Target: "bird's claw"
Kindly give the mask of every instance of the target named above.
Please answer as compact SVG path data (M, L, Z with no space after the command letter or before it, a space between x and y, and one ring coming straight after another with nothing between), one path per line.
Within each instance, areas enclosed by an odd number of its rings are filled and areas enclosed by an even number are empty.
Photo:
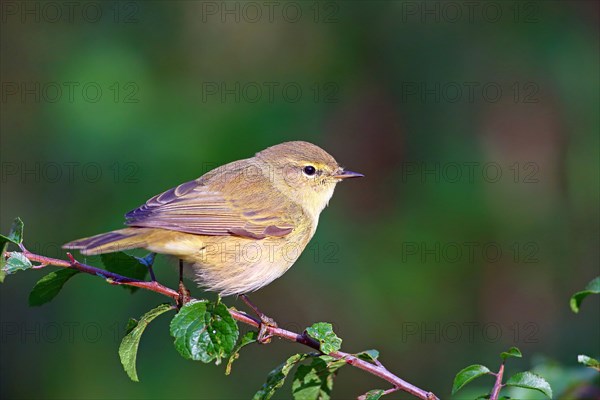
M180 281L178 289L179 296L177 300L176 301L178 309L181 309L185 304L189 302L191 298L191 294L190 292L185 286L182 281Z
M267 344L271 342L273 335L268 332L268 328L277 328L278 326L276 322L271 318L263 314L260 318L259 330L257 340L261 344Z

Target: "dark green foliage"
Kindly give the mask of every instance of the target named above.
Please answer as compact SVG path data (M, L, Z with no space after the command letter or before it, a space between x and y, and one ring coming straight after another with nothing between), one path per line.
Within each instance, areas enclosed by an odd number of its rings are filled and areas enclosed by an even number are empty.
M552 391L548 382L543 378L531 372L527 371L525 372L520 372L512 376L503 386L512 386L535 390L539 391L552 399ZM497 375L489 370L488 368L482 365L472 365L460 371L455 377L452 390L452 394L454 394L466 385L475 379L484 375ZM508 351L500 353L503 366L507 359L512 357L521 358L523 353L516 347L511 347ZM487 395L479 398L488 398L491 396Z
M258 332L254 331L250 331L245 334L240 341L240 342L231 353L227 363L226 368L225 375L229 375L231 372L232 365L235 360L239 358L239 352L244 346L248 345L257 341L258 336Z
M294 400L326 400L330 399L334 378L338 369L347 363L343 360L337 360L328 356L313 357L311 364L307 365L299 365L293 378L292 391Z
M58 295L58 294L66 282L72 277L80 272L80 271L72 269L62 269L50 273L39 280L30 293L29 298L29 306L39 306L48 302Z
M590 281L584 290L576 293L571 297L570 302L570 306L573 312L578 313L582 302L586 297L592 294L600 294L600 275L591 281Z
M194 300L185 305L173 319L170 326L171 335L175 338L175 347L184 358L201 361L207 363L214 361L219 365L223 358L229 356L233 350L239 334L237 323L231 316L227 307L221 303L212 303L205 300L200 301Z
M18 217L13 221L8 236L0 235L0 283L3 283L6 276L19 270L25 270L32 267L32 263L19 253L13 253L7 260L5 257L5 253L7 250L9 244L18 245L22 243L24 225L21 219Z
M134 279L139 280L144 280L147 274L149 265L152 266L153 257L151 259L135 257L122 252L102 254L101 257L102 262L108 271ZM139 289L137 287L122 285L122 287L133 293Z
M504 361L505 360L510 357L521 358L522 358L522 355L519 349L515 347L511 347L507 352L503 352L501 353L501 357Z
M266 381L261 388L257 391L253 397L253 400L267 400L271 398L277 389L282 387L288 375L293 367L310 356L309 354L295 354L287 359L284 363L281 364L269 373Z
M174 308L168 304L162 304L157 307L144 314L137 323L130 319L126 330L128 332L121 342L119 349L119 356L124 369L132 381L139 382L136 367L136 363L137 353L142 334L150 322L160 315Z
M465 368L458 373L455 378L452 389L452 394L454 394L467 384L473 380L484 375L492 373L486 366L480 365L472 365Z

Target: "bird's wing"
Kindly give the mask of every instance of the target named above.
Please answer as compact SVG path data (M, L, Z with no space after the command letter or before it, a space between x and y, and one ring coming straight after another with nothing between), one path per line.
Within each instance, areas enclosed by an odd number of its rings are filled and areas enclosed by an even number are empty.
M282 237L290 233L296 224L288 215L294 215L293 208L299 206L283 201L274 201L269 196L275 195L270 191L259 192L247 189L234 191L231 187L240 189L241 180L248 177L237 175L232 178L224 178L222 182L209 183L204 177L184 183L152 198L140 207L125 214L127 226L160 228L195 234L220 236L229 235L241 236L256 239L262 239L268 236ZM253 187L264 187L264 185L249 185ZM253 179L269 179L253 177Z

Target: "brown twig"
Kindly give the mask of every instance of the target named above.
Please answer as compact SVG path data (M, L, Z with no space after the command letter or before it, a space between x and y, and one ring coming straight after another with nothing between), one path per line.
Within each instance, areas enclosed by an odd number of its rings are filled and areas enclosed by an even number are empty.
M69 261L47 257L31 253L24 246L20 245L23 255L31 261L41 263L35 268L41 268L51 265L66 268L72 268L93 275L102 277L109 283L115 285L124 285L138 287L158 293L168 297L177 302L180 296L178 292L155 281L142 281L130 278L105 270L81 263L75 259L71 254L67 253ZM339 351L328 354L333 358L343 360L348 364L378 377L394 385L383 393L388 394L400 390L407 392L422 400L439 400L434 394L419 388L403 380L392 373L378 361L374 363L368 362L348 353ZM319 343L304 333L300 334L280 328L268 326L266 332L272 336L299 343L319 351ZM240 311L230 308L229 310L233 318L242 323L259 328L260 321ZM9 256L11 252L7 252L5 256Z

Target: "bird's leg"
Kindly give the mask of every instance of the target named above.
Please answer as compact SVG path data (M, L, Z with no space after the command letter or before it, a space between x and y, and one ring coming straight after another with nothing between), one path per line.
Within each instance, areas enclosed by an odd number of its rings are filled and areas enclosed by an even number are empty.
M249 299L245 294L239 295L244 302L244 303L253 310L260 319L259 329L257 341L262 344L268 344L271 340L272 336L266 332L269 327L277 327L277 323L271 318L267 316L256 307Z
M180 258L179 263L179 268L180 276L178 289L179 297L177 301L177 305L179 309L189 301L191 297L190 291L186 288L183 282L183 262Z
M154 282L156 281L156 277L153 269L153 265L156 255L157 254L152 252L147 255L142 260L143 262L146 266L149 272L151 277L151 281Z

